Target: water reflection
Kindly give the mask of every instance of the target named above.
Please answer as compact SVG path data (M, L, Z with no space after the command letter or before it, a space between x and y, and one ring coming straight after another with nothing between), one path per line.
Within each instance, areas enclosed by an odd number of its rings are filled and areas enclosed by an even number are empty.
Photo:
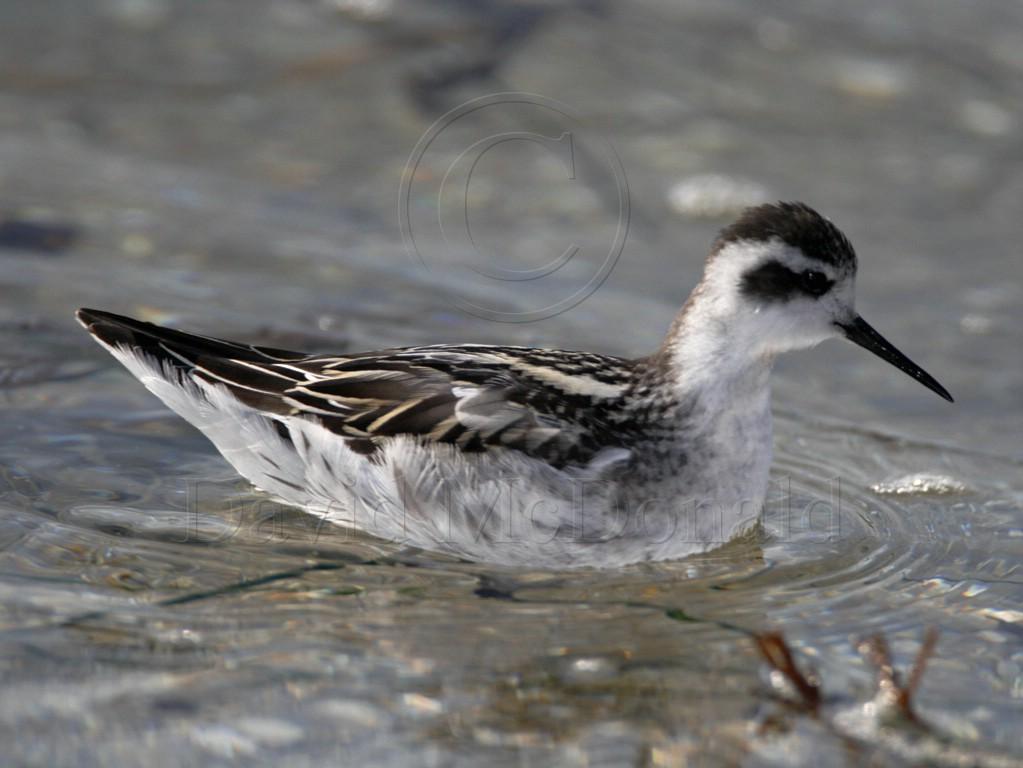
M873 689L873 674L853 646L872 631L885 632L902 667L917 653L926 625L942 633L918 697L919 709L966 751L1022 750L1017 703L1023 688L1019 563L1023 534L1019 330L1023 323L1018 262L1020 19L1016 5L929 4L927 14L877 1L848 7L808 2L769 12L746 4L452 3L257 2L249 7L133 2L37 3L4 13L0 66L6 109L0 137L3 221L59 224L66 236L51 241L44 230L16 226L0 246L0 398L6 438L0 442L0 731L11 760L59 765L157 763L287 759L310 764L722 764L849 759L844 743L815 720L793 717L785 734L757 730L771 686L748 633L780 628L838 706L856 707ZM239 481L205 443L95 349L70 319L73 307L90 304L276 346L335 351L437 341L497 341L638 354L653 347L697 275L721 211L751 193L807 199L841 222L861 251L860 302L963 397L954 409L940 409L915 386L836 344L782 363L777 380L778 442L772 492L762 532L705 556L614 571L566 573L492 568L361 538L267 502ZM524 305L529 302L466 275L425 273L404 254L395 213L399 179L411 148L440 112L480 94L514 87L569 101L622 156L635 212L620 263L592 299L544 323L499 326L469 320L441 297L454 293ZM496 211L485 234L528 267L537 247L608 227L606 195L564 196L565 186L502 188L500 181L543 179L544 168L521 156L489 176ZM189 514L189 488L203 489L198 514ZM879 762L904 760L880 743Z

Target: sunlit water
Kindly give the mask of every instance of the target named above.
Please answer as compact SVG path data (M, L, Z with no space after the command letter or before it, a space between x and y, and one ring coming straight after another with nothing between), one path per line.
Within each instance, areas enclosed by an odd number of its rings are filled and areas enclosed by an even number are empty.
M43 3L1 27L0 70L8 108L0 128L0 208L13 219L73 225L75 241L44 243L8 231L0 287L0 406L6 438L0 446L0 733L7 760L44 765L225 763L232 760L317 765L673 765L905 759L890 737L861 733L874 676L854 645L880 631L907 667L930 625L942 632L916 703L948 761L970 754L996 765L1023 753L1023 496L1020 238L1020 13L1010 5L966 18L954 3L920 15L879 4L851 11L815 4L753 19L750 5L493 5L488 23L468 7L366 4L360 18L355 4L255 3L243 23L222 3L180 12L156 0L96 5ZM776 377L777 453L763 531L703 557L615 570L565 573L490 568L366 539L269 501L239 480L209 446L87 340L70 316L82 304L277 346L336 351L417 342L494 340L635 354L650 350L699 272L701 254L732 203L761 191L820 204L850 235L861 253L860 310L947 386L960 402L950 407L881 362L835 343L783 362ZM557 300L586 278L584 263L524 292L486 283L457 260L427 271L406 256L395 215L401 171L414 144L438 114L468 98L513 86L567 101L620 153L633 200L630 239L607 283L574 309L538 323L497 324L457 312L457 299L508 309ZM526 155L492 173L511 187L491 197L490 242L522 242L519 223L531 222L524 248L606 237L613 201L604 187L554 211L560 193L513 185ZM750 634L778 628L822 681L829 705L855 714L840 727L777 708ZM507 32L495 80L444 78L448 45L469 59L487 52L487 23ZM213 34L238 22L251 48Z

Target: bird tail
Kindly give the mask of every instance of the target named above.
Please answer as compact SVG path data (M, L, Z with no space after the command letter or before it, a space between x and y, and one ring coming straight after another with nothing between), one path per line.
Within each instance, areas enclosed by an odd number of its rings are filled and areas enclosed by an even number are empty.
M84 308L77 311L76 317L94 338L137 376L135 361L141 359L165 372L168 377L178 382L197 381L201 383L224 385L240 402L253 408L273 413L285 412L280 394L300 378L268 373L268 365L298 361L309 356L304 353L239 343L180 331L108 312Z
M308 356L303 353L243 344L184 332L100 310L82 308L76 311L77 320L105 347L120 346L136 349L174 366L190 369L199 358L220 358L265 363L296 361Z
M91 335L167 406L205 434L237 471L259 487L290 503L306 506L315 503L302 489L306 466L297 452L287 416L290 408L281 393L295 383L286 376L267 373L268 363L296 361L308 356L301 353L247 345L178 331L127 317L91 309L79 309L76 317Z

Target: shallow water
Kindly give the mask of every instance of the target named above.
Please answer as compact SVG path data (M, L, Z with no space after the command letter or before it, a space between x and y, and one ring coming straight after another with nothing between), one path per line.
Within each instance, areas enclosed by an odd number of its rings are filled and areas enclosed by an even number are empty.
M318 3L285 1L179 6L155 0L40 2L0 8L0 245L0 404L8 438L0 444L0 738L11 763L56 765L225 763L506 765L847 764L855 761L1006 764L1023 757L1023 587L1017 569L1023 549L1023 403L1020 122L1023 15L1016 5L794 3L779 8L739 3ZM163 408L72 323L72 309L90 305L274 346L333 351L420 342L495 340L636 354L652 348L696 277L709 239L749 195L807 199L840 223L860 252L859 310L958 397L952 407L866 353L835 342L784 361L776 374L777 454L763 532L701 558L602 572L564 573L492 568L367 540L266 500L237 478L200 435ZM528 283L490 280L464 248L440 249L429 196L410 198L421 261L406 254L397 213L401 175L412 149L437 117L470 98L514 88L569 104L579 172L575 182L533 142L483 164L472 197L480 241L516 268L537 270L569 240L581 249L565 268ZM889 637L898 666L908 667L930 625L942 633L915 702L931 733L871 729L872 670L853 646L877 631ZM750 635L782 628L803 664L822 679L828 708L820 721L778 706ZM537 313L571 296L598 273L621 222L620 187L601 170L608 141L620 158L631 200L628 237L606 281L575 307L533 323L497 323L458 310ZM562 119L528 111L493 115L488 130L520 127L554 137ZM435 172L476 129L459 125L423 167Z

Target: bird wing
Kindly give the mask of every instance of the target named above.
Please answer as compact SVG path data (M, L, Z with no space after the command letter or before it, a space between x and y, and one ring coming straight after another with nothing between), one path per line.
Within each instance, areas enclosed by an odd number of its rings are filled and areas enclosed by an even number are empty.
M516 450L559 466L587 464L603 450L623 447L614 420L615 404L624 392L631 362L597 354L479 345L440 345L393 349L342 356L319 356L237 343L191 334L96 310L79 310L79 319L103 344L127 346L152 356L186 376L223 386L242 403L280 421L294 417L314 419L361 453L373 454L384 439L408 434L425 441L450 444L465 452L481 452L500 447Z

